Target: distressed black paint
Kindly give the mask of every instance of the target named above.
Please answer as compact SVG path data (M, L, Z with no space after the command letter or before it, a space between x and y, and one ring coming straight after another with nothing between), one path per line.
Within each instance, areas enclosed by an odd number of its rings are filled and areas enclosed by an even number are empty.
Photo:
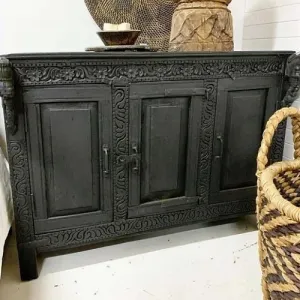
M13 192L21 273L23 281L37 277L35 257L37 252L73 247L117 238L123 236L201 221L215 220L255 212L255 189L253 185L255 145L247 148L238 143L247 143L245 136L248 132L252 141L258 142L265 121L276 109L291 102L296 96L299 85L299 55L291 56L287 69L286 64L291 52L234 52L226 53L112 53L29 54L11 55L0 59L0 94L6 102L5 113ZM279 160L283 154L284 123L273 145L271 160ZM283 102L283 88L285 69L291 83ZM237 180L234 176L239 161L246 170ZM65 196L61 198L64 182L68 182ZM243 129L243 136L239 137L238 127ZM248 123L241 125L245 114ZM60 178L60 184L54 184Z

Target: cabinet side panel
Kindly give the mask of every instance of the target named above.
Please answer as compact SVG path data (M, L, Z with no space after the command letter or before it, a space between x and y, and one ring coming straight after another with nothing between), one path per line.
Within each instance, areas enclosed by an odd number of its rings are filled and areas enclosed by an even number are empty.
M48 195L48 217L66 215L91 211L100 209L99 204L99 164L98 139L97 103L73 103L63 104L56 104L42 105L42 114L45 160L46 180Z

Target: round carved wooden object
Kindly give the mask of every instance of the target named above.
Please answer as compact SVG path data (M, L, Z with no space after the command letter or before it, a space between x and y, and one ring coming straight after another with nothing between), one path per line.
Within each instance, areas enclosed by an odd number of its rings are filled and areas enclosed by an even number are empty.
M204 0L174 0L178 5L174 13L172 21L172 26L170 38L169 51L231 51L234 49L233 33L233 25L231 11L227 8L231 0L212 0L208 1Z
M132 29L141 30L141 33L136 43L147 43L150 47L155 48L160 51L167 51L169 46L170 33L172 17L176 5L173 0L85 0L85 3L92 17L99 27L102 28L104 23L108 23L119 24L125 22L130 23Z

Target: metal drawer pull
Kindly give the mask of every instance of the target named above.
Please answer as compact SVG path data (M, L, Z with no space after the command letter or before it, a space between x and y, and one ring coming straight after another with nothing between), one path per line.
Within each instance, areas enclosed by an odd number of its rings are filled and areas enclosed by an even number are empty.
M108 145L103 145L104 159L104 172L105 176L108 176L109 174L109 149Z
M220 154L214 158L218 159L222 158L223 154L223 140L221 136L218 136L217 139L220 143Z
M133 169L132 167L133 172L137 173L139 172L140 164L140 159L138 151L138 147L137 144L133 143L132 146L132 150L134 154L132 155L133 165Z

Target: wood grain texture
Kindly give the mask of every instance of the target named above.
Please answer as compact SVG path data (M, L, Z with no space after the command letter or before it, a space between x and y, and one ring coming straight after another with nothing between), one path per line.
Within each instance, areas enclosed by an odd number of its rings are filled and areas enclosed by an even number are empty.
M233 24L231 12L228 8L228 5L232 0L212 0L208 1L202 0L192 0L194 1L178 0L178 5L173 14L172 25L170 40L169 51L231 51L234 49L233 32Z

